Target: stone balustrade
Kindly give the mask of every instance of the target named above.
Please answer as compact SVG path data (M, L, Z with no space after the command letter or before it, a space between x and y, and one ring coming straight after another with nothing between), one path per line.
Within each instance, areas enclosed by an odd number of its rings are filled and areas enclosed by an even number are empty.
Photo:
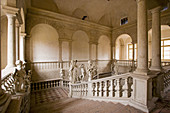
M65 61L61 62L34 62L30 63L31 65L31 69L33 70L34 69L35 70L40 69L38 70L52 69L61 69L59 68L69 69L70 62L68 61Z
M162 61L161 64L163 66L170 66L170 61Z
M49 89L52 88L60 87L69 88L69 80L59 79L47 79L49 80L45 80L33 82L31 84L31 90L32 92L36 91Z
M116 101L114 100L119 101L118 99L122 100L125 99L125 100L131 97L132 96L133 88L132 90L133 81L132 76L131 78L130 74L123 74L121 75L113 76L100 79L89 81L91 82L84 82L77 84L71 84L71 96L75 98L89 98L94 99Z
M2 79L1 86L3 90L7 93L12 94L14 93L15 86L14 81L13 74L10 74L8 75Z

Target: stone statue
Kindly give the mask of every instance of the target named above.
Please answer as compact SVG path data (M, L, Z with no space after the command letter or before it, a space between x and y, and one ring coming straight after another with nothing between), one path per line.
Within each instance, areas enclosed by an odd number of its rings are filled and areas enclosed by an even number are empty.
M64 79L64 69L61 68L60 71L60 78Z
M69 72L69 78L71 82L71 83L75 83L77 80L77 63L76 65L77 61L76 59L76 61L72 60L71 60Z
M18 60L17 62L16 60L16 67L17 65L16 70L13 76L15 83L14 81L15 87L15 92L18 92L25 91L25 83L26 73L22 66L22 61Z
M91 61L89 59L88 64L87 70L88 74L88 81L91 81L93 77L93 74L94 68Z
M118 75L118 65L115 61L114 63L114 71L115 75Z
M81 64L80 67L81 74L79 76L79 81L82 81L80 82L84 81L84 78L86 73L85 69L84 64Z

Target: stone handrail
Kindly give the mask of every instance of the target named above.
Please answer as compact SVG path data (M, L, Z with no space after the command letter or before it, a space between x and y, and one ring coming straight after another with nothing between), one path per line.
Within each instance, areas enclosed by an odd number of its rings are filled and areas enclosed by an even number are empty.
M127 99L131 97L133 92L132 88L133 82L133 80L130 74L123 74L121 75L113 76L105 78L94 80L93 80L89 82L85 82L77 84L71 84L70 91L70 96L76 98L91 98L96 99L94 98L106 100L109 99L113 99L113 101L120 101L116 99Z
M1 86L3 90L7 93L11 94L14 93L14 87L15 89L14 80L12 72L11 74L9 74L5 77L2 79Z
M115 60L118 65L121 66L132 66L133 64L133 60Z
M48 89L53 88L60 87L69 88L69 80L59 79L61 78L57 79L51 79L39 81L36 81L31 83L31 91L34 91L32 92L36 91Z
M41 70L46 69L57 69L61 68L68 69L70 64L70 62L69 61L65 61L59 62L61 61L57 61L55 62L31 62L30 65L31 63L31 67L32 71L34 69L43 69Z

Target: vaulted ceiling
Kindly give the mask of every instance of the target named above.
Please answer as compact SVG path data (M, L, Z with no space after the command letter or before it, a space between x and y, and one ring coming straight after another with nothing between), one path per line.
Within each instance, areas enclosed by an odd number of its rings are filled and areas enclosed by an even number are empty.
M107 26L114 26L112 27L119 26L120 24L120 19L126 17L128 17L128 23L136 21L137 13L137 5L136 0L31 0L31 6L34 7L52 11L55 12L66 15L81 19L104 25ZM151 2L148 6L152 8L153 7L157 5L159 3L161 4L163 0L148 0Z

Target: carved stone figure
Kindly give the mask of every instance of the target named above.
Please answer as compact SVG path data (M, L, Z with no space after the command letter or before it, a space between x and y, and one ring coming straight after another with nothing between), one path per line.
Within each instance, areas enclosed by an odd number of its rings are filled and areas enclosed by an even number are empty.
M60 72L60 78L64 79L64 71L61 67Z
M72 60L71 60L69 72L69 78L72 83L75 83L77 80L77 63L76 65L77 61L76 59L76 61Z
M25 91L25 81L26 73L22 66L22 61L18 60L17 62L16 60L16 66L17 66L16 70L14 74L14 78L15 82L14 81L15 85L15 92L18 92Z
M88 81L91 81L93 77L93 74L94 68L91 61L89 59L88 64L87 70L88 74Z
M80 82L84 81L84 78L86 73L85 69L84 64L81 64L80 67L81 74L79 76L79 81L82 81Z
M114 69L115 75L118 75L118 65L115 61L114 63Z

